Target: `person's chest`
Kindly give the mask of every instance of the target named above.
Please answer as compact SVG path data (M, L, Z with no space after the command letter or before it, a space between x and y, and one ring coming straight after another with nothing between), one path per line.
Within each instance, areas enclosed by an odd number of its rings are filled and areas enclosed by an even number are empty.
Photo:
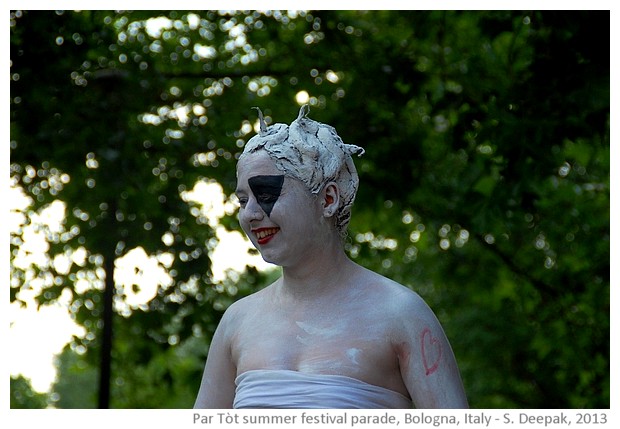
M340 314L322 315L317 314L312 317L276 317L272 314L248 319L241 323L232 343L232 357L237 369L237 374L256 369L284 369L309 373L343 375L402 392L397 354L392 339L389 317L378 317L372 314L356 312L350 314L344 311Z

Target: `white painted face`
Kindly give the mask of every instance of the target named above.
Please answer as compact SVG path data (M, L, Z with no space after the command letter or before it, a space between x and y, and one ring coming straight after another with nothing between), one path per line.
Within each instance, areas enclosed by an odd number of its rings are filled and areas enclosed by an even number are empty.
M236 194L240 202L239 217L240 225L253 244L260 252L265 261L286 267L301 262L315 251L321 252L325 241L325 236L330 232L326 222L322 221L322 211L317 196L313 195L301 181L284 175L267 153L261 150L244 156L237 164L237 185Z
M357 191L359 180L352 158L352 154L362 155L364 151L361 147L343 143L333 127L307 118L308 106L302 106L297 119L288 126L280 123L267 127L264 123L260 110L261 132L248 141L241 156L240 161L250 154L265 150L274 161L277 168L287 176L299 179L314 194L318 194L328 182L336 182L340 193L340 205L335 214L335 225L341 235L345 235L351 212L351 208Z

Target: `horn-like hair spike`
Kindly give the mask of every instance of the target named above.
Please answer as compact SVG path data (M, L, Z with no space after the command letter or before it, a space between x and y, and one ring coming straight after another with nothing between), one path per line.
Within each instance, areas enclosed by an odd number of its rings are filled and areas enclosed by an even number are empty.
M303 104L301 107L297 118L298 120L307 116L310 110L310 108L308 104Z
M267 129L267 126L264 120L264 117L262 112L259 107L252 107L258 111L259 122L260 126L260 130L259 134L263 134L266 133Z

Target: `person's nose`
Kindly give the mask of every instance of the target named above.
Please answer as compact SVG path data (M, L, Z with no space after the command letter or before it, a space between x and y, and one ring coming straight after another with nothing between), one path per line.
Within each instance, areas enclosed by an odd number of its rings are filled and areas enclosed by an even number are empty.
M245 208L241 211L240 215L241 219L240 220L249 224L253 221L257 221L262 220L264 216L264 212L263 210L254 198L250 198L246 204Z

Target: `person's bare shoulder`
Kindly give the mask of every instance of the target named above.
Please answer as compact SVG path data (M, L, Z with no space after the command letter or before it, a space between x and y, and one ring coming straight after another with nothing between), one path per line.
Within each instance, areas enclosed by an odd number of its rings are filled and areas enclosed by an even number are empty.
M389 278L370 270L363 268L362 274L364 278L364 283L378 294L382 295L386 301L390 301L394 299L398 301L403 299L413 304L417 302L423 302L421 297L413 290Z
M403 285L377 273L367 270L366 276L375 296L373 300L375 304L383 307L385 314L389 314L396 324L396 322L404 323L410 328L417 325L422 326L431 323L435 323L436 319L433 312L421 296L413 290Z
M230 330L234 331L248 316L254 313L257 309L262 307L266 299L266 296L269 292L271 285L265 288L239 299L231 304L225 311L220 322L220 326L228 331Z

